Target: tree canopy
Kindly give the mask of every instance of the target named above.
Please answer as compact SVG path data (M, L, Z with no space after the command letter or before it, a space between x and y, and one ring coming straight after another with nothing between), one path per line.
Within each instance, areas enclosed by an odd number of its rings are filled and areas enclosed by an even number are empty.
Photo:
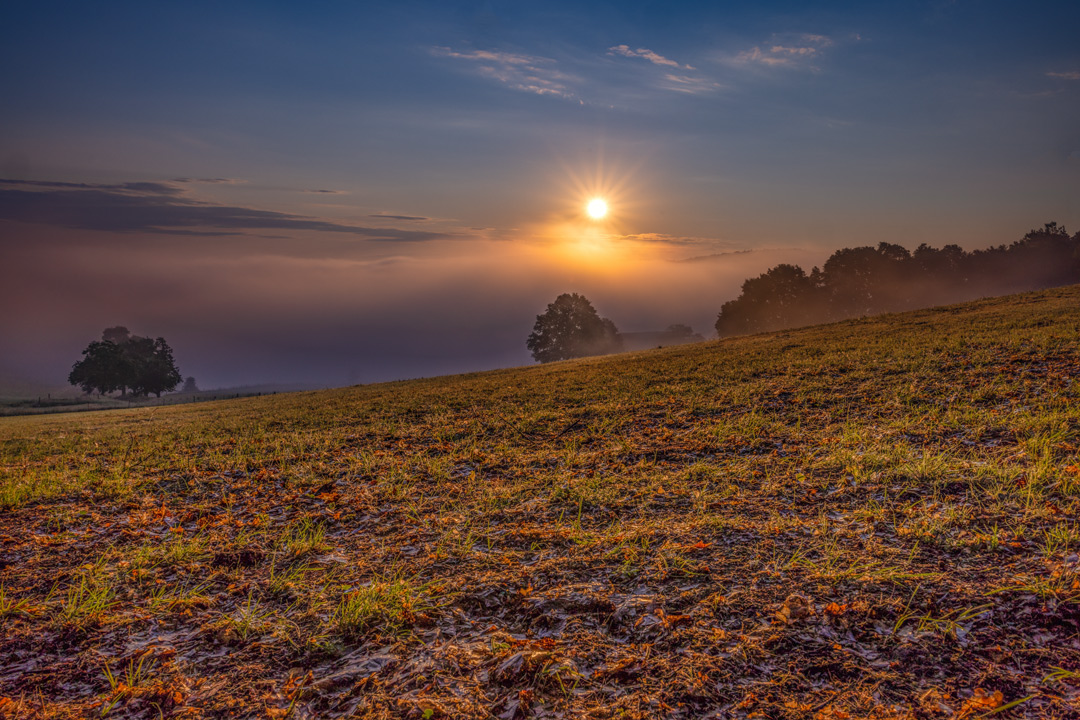
M536 361L546 362L622 351L622 340L614 323L609 319L600 317L588 299L578 294L565 293L558 296L555 301L549 304L545 313L538 315L533 330L526 343Z
M953 243L937 249L923 243L913 253L899 245L882 242L876 248L868 246L837 250L822 266L807 274L802 268L785 263L743 283L741 296L722 305L715 327L720 336L769 331L887 312L892 312L1080 282L1080 233L1070 237L1064 228L1050 222L1042 228L1029 231L1019 242L968 252Z
M174 361L172 349L161 336L155 339L131 335L127 328L119 326L104 330L102 340L91 342L82 353L83 359L75 363L68 378L70 384L80 386L85 393L97 392L104 395L118 390L124 395L144 396L153 393L160 398L162 392L173 390L181 381L182 377Z

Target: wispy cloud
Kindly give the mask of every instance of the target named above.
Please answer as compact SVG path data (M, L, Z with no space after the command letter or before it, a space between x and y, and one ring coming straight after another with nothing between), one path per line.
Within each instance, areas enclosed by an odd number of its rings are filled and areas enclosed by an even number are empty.
M646 48L638 48L635 50L624 44L608 48L608 55L619 55L630 58L642 58L656 65L689 70L696 69L690 65L683 65L675 61Z
M0 178L0 189L4 186L23 186L35 188L47 188L51 190L94 190L107 191L122 195L139 194L178 195L182 194L183 190L170 183L152 182L136 182L103 184L99 183L84 183L60 181L45 181L6 179ZM182 179L175 182L183 182Z
M233 178L201 178L179 177L173 179L173 183L194 184L225 184L230 185L243 184L247 181Z
M712 262L731 259L735 257L749 255L755 250L747 249L738 250L702 255L680 259L673 261L679 263L699 263Z
M342 233L380 241L416 242L438 239L445 234L394 228L369 228L302 215L212 203L183 196L182 190L168 183L141 182L101 184L0 179L0 220L12 221L115 233L148 233L196 236L220 236L267 230Z
M645 60L655 67L644 66L643 72L652 74L652 82L661 89L688 94L699 94L712 92L723 86L710 78L703 75L693 65L683 64L663 56L647 48L632 49L628 45L622 44L608 48L607 55Z
M553 59L529 55L479 50L460 52L447 47L435 47L432 51L435 55L470 62L477 73L500 82L515 90L542 95L548 95L570 98L574 96L571 87L578 78L558 70Z
M677 75L669 73L664 75L665 87L670 90L691 94L697 94L714 91L724 86L708 78L683 75Z
M431 218L424 216L389 214L380 213L376 214L369 214L368 217L378 219L389 219L407 221L429 221Z
M640 233L615 236L614 239L625 242L637 243L653 245L678 246L697 245L710 242L708 238L703 238L684 236L680 236L662 233L649 232L651 233Z
M774 36L771 42L762 44L738 53L733 59L734 65L759 66L781 68L802 68L818 70L814 62L825 48L832 46L835 42L826 36L814 34L799 34L793 35Z
M1068 80L1080 81L1080 71L1065 71L1063 72L1048 72L1045 74L1049 77Z

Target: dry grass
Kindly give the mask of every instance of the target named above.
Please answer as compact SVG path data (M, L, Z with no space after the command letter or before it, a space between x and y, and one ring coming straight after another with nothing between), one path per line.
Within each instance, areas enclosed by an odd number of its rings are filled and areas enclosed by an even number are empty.
M0 715L46 717L346 716L428 718L590 717L947 718L1080 716L1080 459L1080 288L1067 288L992 301L649 352L480 374L188 406L0 420L0 697Z

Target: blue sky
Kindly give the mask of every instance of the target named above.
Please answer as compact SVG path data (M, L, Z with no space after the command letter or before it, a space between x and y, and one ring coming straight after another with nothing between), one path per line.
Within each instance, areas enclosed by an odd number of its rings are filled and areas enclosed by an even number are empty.
M535 315L560 291L582 291L622 328L634 331L687 321L703 332L743 279L783 260L813 265L835 248L881 242L981 245L1009 242L1049 220L1080 229L1080 5L1065 2L745 3L98 3L7 3L0 11L0 94L0 251L6 255L3 303L22 302L28 311L0 329L13 344L0 374L60 376L99 328L118 323L172 340L183 370L213 383L302 379L337 384L528 362L524 341ZM610 197L612 216L600 227L582 221L581 206L594 193ZM678 260L721 254L707 269Z

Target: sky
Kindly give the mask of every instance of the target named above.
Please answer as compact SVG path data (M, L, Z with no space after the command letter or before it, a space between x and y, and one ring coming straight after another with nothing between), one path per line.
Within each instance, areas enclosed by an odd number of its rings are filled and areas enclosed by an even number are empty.
M0 275L0 382L62 385L82 348L114 324L169 341L181 371L205 388L280 382L335 386L530 364L525 340L538 314L562 292L581 292L623 331L659 330L681 322L710 337L721 304L736 297L742 281L784 261L812 268L837 249L885 242L982 247L1011 242L1049 221L1080 230L1080 6L1077 2L916 1L891 3L713 2L306 2L42 2L0 5ZM596 221L584 209L595 196L606 199L610 213Z

